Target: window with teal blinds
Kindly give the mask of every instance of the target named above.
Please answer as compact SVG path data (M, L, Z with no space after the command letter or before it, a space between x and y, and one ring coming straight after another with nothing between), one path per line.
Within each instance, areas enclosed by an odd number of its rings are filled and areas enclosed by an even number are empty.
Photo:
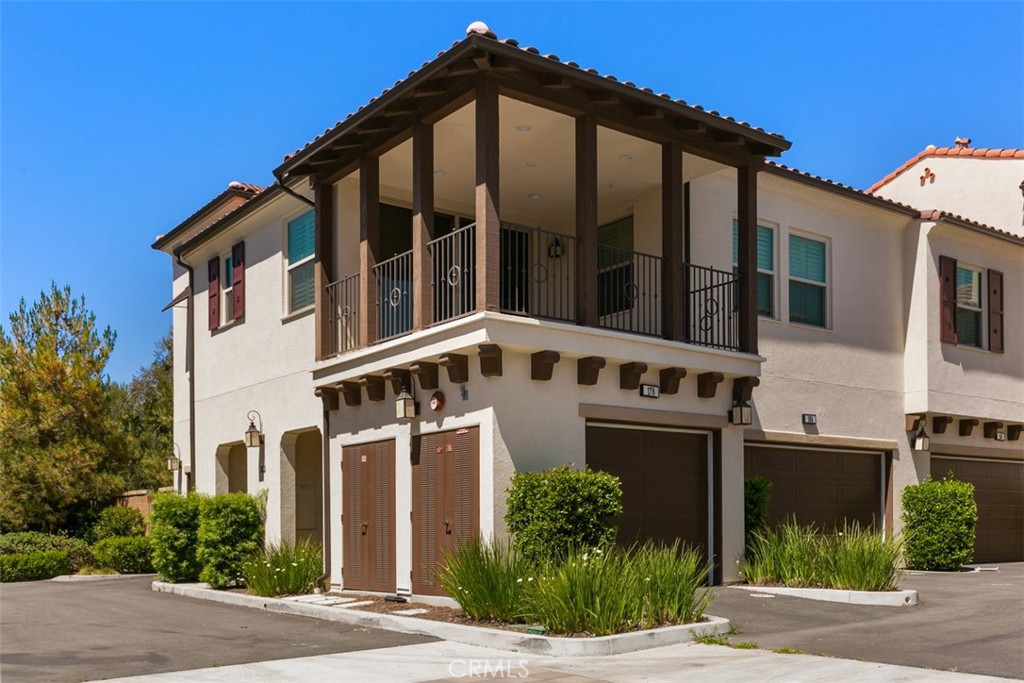
M758 294L757 298L758 314L769 317L774 317L773 303L774 299L774 232L773 228L758 225L757 230L757 266ZM734 266L738 266L738 221L733 220L732 241L732 253Z
M970 268L957 267L956 276L956 292L957 298L956 323L957 343L983 348L982 325L982 301L981 272Z
M292 265L312 255L314 251L315 224L313 210L288 223L288 262Z
M293 312L313 305L315 296L314 287L314 264L311 258L314 253L315 224L312 210L288 223L287 239L288 255L288 311Z
M789 287L790 321L805 324L823 327L827 326L827 246L825 242L794 235L789 235Z

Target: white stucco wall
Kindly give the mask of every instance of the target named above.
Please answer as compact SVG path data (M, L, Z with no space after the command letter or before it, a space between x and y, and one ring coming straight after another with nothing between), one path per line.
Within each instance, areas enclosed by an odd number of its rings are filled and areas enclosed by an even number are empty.
M938 209L1024 236L1024 196L1020 187L1024 179L1024 158L925 157L875 192L880 196L911 205L921 210ZM921 179L926 168L934 175L934 180L929 176L922 185Z

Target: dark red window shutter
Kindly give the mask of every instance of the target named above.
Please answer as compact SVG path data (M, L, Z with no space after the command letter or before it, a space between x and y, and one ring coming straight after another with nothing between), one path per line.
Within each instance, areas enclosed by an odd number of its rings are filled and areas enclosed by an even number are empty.
M957 263L956 259L940 255L939 260L940 290L940 341L947 343L957 343L956 324L956 310L957 302L956 281Z
M245 316L245 246L244 242L239 242L232 247L232 310L233 316L236 320Z
M1003 276L1001 272L989 269L987 273L988 291L988 318L989 340L989 351L1002 354L1004 350L1003 301Z
M220 261L219 257L214 257L208 263L208 329L213 330L219 329L220 324L220 292L219 279Z

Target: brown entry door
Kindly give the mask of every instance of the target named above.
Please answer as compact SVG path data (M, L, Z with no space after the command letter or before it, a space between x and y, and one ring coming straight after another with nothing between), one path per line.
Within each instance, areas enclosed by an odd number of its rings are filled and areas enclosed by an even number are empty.
M412 469L413 499L413 593L430 595L445 595L436 577L437 568L447 553L453 552L459 542L479 533L479 429L474 427L421 436L418 445L414 445Z
M349 589L388 592L396 591L395 560L395 442L392 440L343 448L342 465L343 491L343 528L344 542L343 570L344 588Z
M626 545L649 539L671 543L678 539L688 545L708 551L708 436L704 434L588 426L586 434L586 463L593 469L609 472L621 478L623 513L618 521L618 542Z

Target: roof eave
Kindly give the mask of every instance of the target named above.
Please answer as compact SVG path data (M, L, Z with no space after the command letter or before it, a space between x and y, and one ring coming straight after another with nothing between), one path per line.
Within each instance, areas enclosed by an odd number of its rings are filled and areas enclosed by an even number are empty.
M231 197L252 198L259 195L257 193L233 187L229 187L205 204L201 208L165 234L157 238L151 245L152 250L166 251L180 235L199 222L219 204Z

